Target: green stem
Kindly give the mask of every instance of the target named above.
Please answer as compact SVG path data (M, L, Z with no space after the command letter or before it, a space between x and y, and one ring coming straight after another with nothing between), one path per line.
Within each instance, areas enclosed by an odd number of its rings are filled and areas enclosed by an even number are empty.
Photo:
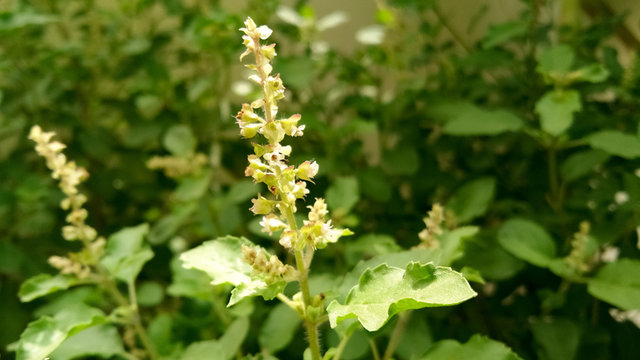
M399 314L399 318L386 349L382 360L389 360L392 356L400 342L405 331L408 321L410 317L411 311L407 311Z
M380 360L380 356L378 351L377 346L373 338L370 338L369 341L370 346L374 360Z
M149 337L141 323L137 303L134 283L128 284L128 289L130 297L130 301L120 292L114 280L109 274L107 270L99 264L96 267L97 271L101 278L100 282L105 290L110 294L119 306L132 308L133 312L133 320L131 324L148 354L150 359L154 360L158 360L159 357Z
M307 312L307 307L311 305L311 299L308 281L308 264L305 264L303 251L295 249L295 254L296 266L299 273L299 283L303 298L303 313L305 326L307 331L309 346L313 360L320 360L321 358L319 339L317 324L314 320L309 318ZM285 210L285 214L291 230L298 234L299 232L291 206L287 206ZM298 238L295 240L302 241L303 239ZM296 244L293 245L297 248Z
M349 335L345 335L341 340L338 346L334 355L333 360L339 360L344 349L350 338L351 334L347 334Z
M140 318L140 315L137 302L137 298L135 286L134 282L128 282L128 289L130 301L130 305L133 310L133 321L132 323L137 334L142 344L145 348L151 360L155 360L159 359L158 355L153 344L150 339L145 329L142 325Z

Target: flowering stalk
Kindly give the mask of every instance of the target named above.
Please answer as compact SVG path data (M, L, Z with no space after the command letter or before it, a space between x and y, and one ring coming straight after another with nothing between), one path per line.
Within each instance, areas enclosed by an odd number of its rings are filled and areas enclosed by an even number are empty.
M135 299L135 289L130 289L131 300L127 300L117 287L114 280L100 263L102 256L103 258L106 241L103 237L98 237L96 229L84 223L89 213L83 206L88 198L78 190L79 184L87 179L89 174L84 168L78 167L74 161L67 161L66 157L61 151L67 147L63 143L50 140L55 136L55 132L43 132L39 125L31 128L29 138L37 143L35 149L38 154L46 159L46 165L52 172L52 178L58 180L60 188L66 196L60 204L61 208L69 211L66 221L70 224L62 227L62 236L69 241L81 241L84 246L80 252L67 254L69 257L53 256L48 259L49 263L63 274L73 275L80 279L86 279L87 282L101 285L114 299L121 306L133 312L130 322L132 332L137 334L151 359L157 359L157 354L141 323Z
M271 194L268 198L259 194L257 198L252 200L251 211L257 215L263 215L261 223L262 231L270 233L282 231L279 242L285 248L294 253L296 264L297 275L302 295L302 308L300 312L306 327L312 358L317 360L321 358L317 327L323 309L320 301L311 300L308 282L308 272L314 251L338 240L340 236L352 234L349 230L333 228L330 220L326 220L328 213L324 199L317 198L312 206L306 206L310 209L308 217L299 228L294 216L297 211L296 201L305 197L309 192L306 181L311 181L320 169L316 161L306 161L296 167L286 163L292 150L291 146L279 143L287 136L302 136L305 125L298 125L302 115L295 114L287 118L278 118L278 101L284 97L285 88L279 74L273 75L271 62L276 55L275 44L262 45L261 40L267 39L273 31L266 26L257 26L252 19L248 18L241 29L245 52L240 56L240 60L252 53L256 62L245 66L257 73L248 78L261 87L263 96L249 104L243 104L241 110L236 117L242 137L252 138L259 134L266 138L267 144L253 144L254 154L248 156L249 164L244 172L258 183L264 183ZM278 259L271 259L272 268L280 269L275 273L287 280L292 273L285 265L280 264ZM249 251L244 250L246 260L258 269ZM256 109L262 109L261 114L256 113Z

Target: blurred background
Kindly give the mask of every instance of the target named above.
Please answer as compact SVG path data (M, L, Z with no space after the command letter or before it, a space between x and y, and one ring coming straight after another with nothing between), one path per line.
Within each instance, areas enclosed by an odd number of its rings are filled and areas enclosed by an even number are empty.
M189 322L202 316L201 304L179 298L204 296L171 286L177 254L205 240L228 234L244 235L269 248L272 243L249 211L250 198L261 190L243 175L251 142L240 138L234 118L242 103L257 96L238 57L242 50L239 28L247 15L273 29L278 55L274 65L288 90L280 109L283 114L301 113L306 136L292 140L292 163L315 158L321 171L309 197L326 196L336 224L355 230L354 244L330 247L314 260L314 272L348 270L364 257L417 245L423 217L435 202L446 204L452 224L476 224L484 229L460 261L479 270L486 280L499 283L498 296L517 305L505 308L499 300L461 307L459 315L437 317L438 337L462 338L478 330L508 344L525 358L534 358L545 342L522 326L532 316L559 311L579 324L603 317L599 326L592 326L572 355L579 359L630 358L639 353L636 327L611 321L604 309L580 315L544 292L559 280L546 273L521 271L525 264L496 245L495 230L504 219L515 215L535 218L559 239L570 239L580 220L589 220L600 244L617 244L623 253L634 254L640 213L639 154L615 151L594 154L584 136L605 128L638 135L640 6L636 0L351 0L347 1L211 0L109 0L25 1L0 0L0 324L0 355L11 358L6 349L37 314L43 314L42 303L21 304L16 296L21 282L34 274L53 271L46 258L75 249L59 233L66 215L58 208L62 195L27 138L29 128L37 123L69 146L65 153L92 174L83 189L89 196L89 223L105 236L125 226L151 223L150 241L157 256L144 268L142 278L160 289L162 296L146 310L150 318L161 312L174 312L185 343L202 337L207 324ZM567 87L579 92L579 105L567 111L575 125L557 138L569 141L549 168L549 138L540 128L536 103L550 88ZM560 84L541 64L540 54L559 43L568 46L573 70L595 63L594 74ZM498 116L501 126L487 130L453 129L444 125L453 119L468 118L481 122ZM523 282L534 300L517 295ZM569 253L568 242L559 241L561 251ZM367 358L367 353L355 354L351 358ZM482 318L491 311L492 322Z

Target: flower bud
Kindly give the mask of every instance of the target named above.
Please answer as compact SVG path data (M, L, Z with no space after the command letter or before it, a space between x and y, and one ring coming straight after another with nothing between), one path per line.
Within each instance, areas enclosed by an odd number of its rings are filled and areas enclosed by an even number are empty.
M263 197L259 194L257 199L252 199L253 206L250 209L254 214L259 215L257 214L265 215L271 213L273 209L274 203L276 201L269 200Z

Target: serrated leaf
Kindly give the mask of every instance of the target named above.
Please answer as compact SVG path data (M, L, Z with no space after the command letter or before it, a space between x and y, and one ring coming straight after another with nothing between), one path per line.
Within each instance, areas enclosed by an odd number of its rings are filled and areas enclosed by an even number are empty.
M39 274L25 281L21 286L18 295L22 302L28 302L40 297L62 290L65 290L72 286L79 284L84 282L73 276L60 274L55 275L45 274Z
M212 280L210 284L217 285L228 283L235 286L228 306L231 306L246 297L260 295L269 300L273 298L284 289L285 281L268 284L257 276L253 275L253 268L243 260L242 245L256 247L263 251L260 247L255 245L245 238L227 236L208 241L197 247L181 254L180 259L183 263L183 267L196 269L206 272Z
M453 115L445 124L443 128L443 133L456 136L491 136L506 132L517 131L523 127L523 121L517 116L505 110L487 110L472 105L468 105L453 109Z
M336 291L336 298L340 301L344 301L351 289L357 285L362 274L365 270L374 268L382 264L386 264L390 266L401 268L406 268L407 264L412 261L417 261L421 263L435 262L439 257L440 253L430 249L417 249L375 256L370 259L361 261L348 273L344 277L341 284Z
M45 316L31 322L21 335L18 346L17 355L17 360L23 360L44 359L70 336L88 327L104 323L107 319L101 310L82 304L78 304L72 308L67 308L62 310L53 317Z
M359 191L358 182L355 177L343 177L335 180L326 193L326 199L327 205L333 212L340 208L344 213L348 213L351 209L359 200Z
M553 90L546 93L542 98L538 100L535 106L535 111L540 117L541 126L543 130L552 135L557 136L564 133L573 123L573 113L581 110L582 106L579 93L573 90L566 91L562 90Z
M460 303L471 298L476 295L462 275L446 267L437 267L431 264L422 265L416 262L410 262L405 270L383 264L373 269L368 269L362 274L359 284L351 290L343 306L334 300L327 309L331 326L335 327L344 319L356 317L367 331L374 331L379 329L394 315L404 310L453 305Z
M58 360L68 360L72 359L96 357L105 358L111 358L118 355L124 356L126 352L123 346L120 335L115 327L111 325L98 325L86 329L68 338L51 354L51 358Z
M550 235L539 225L532 221L521 219L510 219L504 223L498 232L498 241L502 247L515 256L521 259L541 267L548 267L556 254L556 247L554 242Z
M152 258L154 254L150 248L144 244L144 238L149 230L149 225L145 223L137 226L125 228L111 235L108 240L105 251L105 255L100 263L116 278L129 283L133 282L146 262Z
M640 140L638 137L616 130L602 130L586 137L586 141L592 148L601 150L613 155L619 156L628 159L632 159L640 157Z
M258 338L260 346L272 353L276 353L280 350L284 348L289 344L300 327L301 319L299 315L284 303L280 303L273 308L262 325Z
M482 178L466 183L456 191L456 192L448 201L446 208L453 211L456 215L458 221L464 223L484 214L486 211L495 194L496 182L494 178L486 177L488 178Z
M188 125L182 124L170 127L163 137L163 146L175 156L185 156L194 152L196 147L196 138L192 130Z
M615 262L607 264L599 270L595 277L588 282L588 292L595 297L614 305L624 310L635 310L640 309L640 275L640 261L633 259L621 259Z
M454 340L445 340L437 342L422 358L422 360L443 360L462 359L485 360L521 360L521 358L508 347L500 342L492 340L482 335L475 334L471 337L467 343L461 344Z
M593 171L598 166L606 162L611 157L607 153L599 150L585 150L572 155L562 164L561 171L562 178L566 181L573 181Z

